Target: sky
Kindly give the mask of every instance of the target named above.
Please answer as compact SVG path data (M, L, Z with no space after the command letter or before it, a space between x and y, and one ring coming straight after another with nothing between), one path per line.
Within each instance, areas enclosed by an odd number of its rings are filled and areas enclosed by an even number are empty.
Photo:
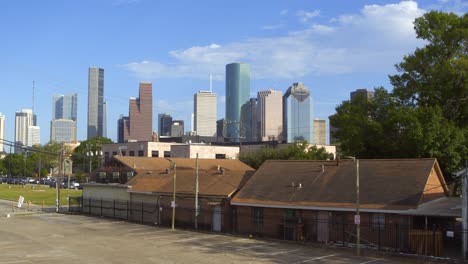
M328 119L343 100L348 100L350 92L361 88L371 89L382 86L388 90L392 89L388 76L398 73L393 66L426 42L416 38L413 28L414 19L431 10L453 12L460 15L467 12L468 2L457 0L401 1L365 0L300 0L176 1L129 0L37 1L0 1L0 112L6 116L5 140L14 141L15 112L33 106L33 80L34 84L34 108L41 131L41 144L50 141L50 123L52 116L52 97L56 94L78 93L78 140L86 140L87 125L88 67L97 66L105 69L104 94L107 105L107 137L117 141L117 120L121 114L128 115L129 97L138 97L139 81L153 82L153 128L157 130L157 114L168 113L174 117L185 121L186 130L190 130L194 96L199 90L209 90L210 73L213 77L213 90L218 96L217 117L223 119L225 110L225 65L232 62L243 62L251 65L251 97L255 97L258 91L272 89L285 92L292 83L301 82L310 89L314 104L314 118Z

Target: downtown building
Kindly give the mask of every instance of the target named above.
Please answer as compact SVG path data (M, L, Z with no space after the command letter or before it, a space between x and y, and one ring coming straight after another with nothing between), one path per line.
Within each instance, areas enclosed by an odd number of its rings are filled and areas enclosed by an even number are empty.
M326 145L326 121L325 119L321 119L315 118L313 121L313 125L314 141L310 143L313 143L317 145Z
M160 137L163 136L170 136L171 134L172 116L166 113L164 113L158 115L158 133Z
M88 74L88 112L87 135L87 140L96 137L105 137L106 127L105 118L106 120L106 108L104 100L104 69L96 67L90 67Z
M312 119L313 121L313 104L309 89L302 83L298 82L289 87L283 97L283 132L286 143L292 143L302 141L306 141L310 143L314 142Z
M217 101L216 94L209 91L200 91L196 94L194 94L194 117L193 121L195 134L199 136L216 137L216 129L217 107Z
M78 97L76 93L75 94L63 95L54 95L52 104L53 112L53 117L51 122L50 133L50 140L54 142L63 143L67 143L76 142L77 126L77 101Z
M152 141L152 126L152 83L140 82L139 87L139 97L135 98L133 97L129 99L129 117L121 117L119 120L118 127L119 143L123 138L122 142L141 141Z
M240 63L232 63L226 65L226 94L225 129L225 136L228 141L235 142L239 142L243 131L249 130L247 120L242 120L242 116L246 116L246 113L242 113L242 107L250 102L250 67L248 64ZM248 107L244 107L246 110Z
M278 118L283 115L283 92L279 91L271 90L264 90L257 93L258 108L259 136L259 141L282 141L283 137L283 122L282 118Z
M23 146L32 146L40 143L40 129L36 125L36 118L33 113L32 109L23 109L15 113L15 153L23 153Z

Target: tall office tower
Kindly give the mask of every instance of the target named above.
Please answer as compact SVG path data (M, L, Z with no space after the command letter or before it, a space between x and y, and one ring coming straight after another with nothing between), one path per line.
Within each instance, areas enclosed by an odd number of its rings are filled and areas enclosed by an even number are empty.
M167 114L159 114L158 117L158 130L159 136L170 136L172 122L172 118L171 115Z
M130 124L129 117L128 117L121 115L119 119L118 120L118 143L123 143L127 141L128 141L129 136Z
M34 117L33 113L31 109L23 109L20 111L15 113L15 153L22 153L22 146L28 146L28 130L30 126L33 126L34 122Z
M41 144L40 143L40 127L38 126L29 126L28 129L28 137L27 146L30 147Z
M213 137L216 136L216 127L217 109L217 105L216 94L209 91L200 91L196 94L194 94L194 130L196 133L196 135Z
M76 121L69 119L56 119L51 121L51 123L50 140L59 143L65 143L76 142L76 129L77 131Z
M50 140L60 143L66 142L76 142L77 118L77 94L61 95L54 95L52 105L53 118L51 122L50 135Z
M241 111L241 120L243 120L241 130L241 138L246 138L244 139L241 140L248 142L257 142L259 137L258 132L258 117L257 102L257 98L250 98L248 102L242 106Z
M240 63L232 63L226 65L226 109L225 113L226 125L226 131L225 136L231 141L238 142L240 137L241 127L247 130L247 125L244 120L241 120L242 114L241 112L242 106L248 103L250 98L250 67L248 64Z
M268 141L275 140L282 141L283 131L283 122L282 118L283 112L283 92L274 90L266 90L257 92L258 104L259 133L260 141Z
M366 89L358 89L350 93L350 100L352 101L356 98L361 96L368 99L369 100L373 98L375 93L374 91L370 91Z
M216 135L218 139L216 140L219 142L224 142L224 131L225 119L223 118L216 121Z
M104 137L104 69L99 68L95 67L89 67L88 84L88 117L87 140L95 137Z
M314 130L313 131L314 135L314 139L313 143L319 145L326 145L326 121L325 119L321 119L315 118L313 121L313 126Z
M5 138L5 117L1 112L0 114L0 153L4 152L4 141L3 141Z
M284 137L288 143L291 143L301 141L305 141L312 143L314 138L313 133L312 121L313 115L313 104L309 89L299 82L300 83L293 83L293 85L289 87L283 97L283 129Z
M124 141L147 141L151 141L152 137L152 83L145 83L141 82L139 85L139 98L130 98L129 105L129 119L130 127L129 131L128 140L124 139Z
M173 137L182 137L184 134L184 121L182 120L173 120L171 126L170 136Z
M77 106L78 102L77 101L78 97L76 93L75 94L61 95L54 95L53 97L52 108L52 119L67 119L75 121L77 121Z

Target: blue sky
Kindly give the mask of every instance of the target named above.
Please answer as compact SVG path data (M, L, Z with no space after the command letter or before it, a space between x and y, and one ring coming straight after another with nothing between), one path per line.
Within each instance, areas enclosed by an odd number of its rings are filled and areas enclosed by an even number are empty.
M100 1L1 1L0 6L0 79L1 97L0 110L6 117L6 140L14 140L14 112L32 106L32 84L35 80L35 111L41 131L41 144L49 142L52 111L51 101L54 94L78 93L78 140L86 140L88 66L98 66L105 69L105 98L108 103L108 137L117 140L117 120L120 114L128 115L128 98L138 96L138 82L153 81L153 127L157 129L157 113L169 113L176 119L186 120L186 130L190 129L190 116L193 109L193 93L209 89L209 74L213 75L213 91L218 94L218 118L224 117L224 78L225 64L238 61L251 64L251 93L254 98L257 91L268 89L285 90L294 82L302 82L310 89L314 102L314 117L327 118L338 104L349 98L349 93L355 89L382 86L391 90L387 75L395 73L394 65L425 42L416 39L413 29L412 20L430 10L452 11L461 14L468 10L467 2L455 0L410 1L310 0L279 1L275 0L199 1L104 0Z

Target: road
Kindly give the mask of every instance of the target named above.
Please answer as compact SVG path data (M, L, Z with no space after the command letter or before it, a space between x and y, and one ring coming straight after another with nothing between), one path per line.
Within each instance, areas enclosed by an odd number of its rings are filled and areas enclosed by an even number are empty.
M76 215L70 215L51 213L36 213L34 214L22 214L0 217L0 264L13 263L80 263L209 263L253 263L286 263L290 264L309 263L357 263L361 264L424 263L421 259L382 256L369 253L360 257L355 256L352 251L340 249L331 249L280 241L257 240L251 238L209 233L204 233L185 230L175 230L120 221Z

